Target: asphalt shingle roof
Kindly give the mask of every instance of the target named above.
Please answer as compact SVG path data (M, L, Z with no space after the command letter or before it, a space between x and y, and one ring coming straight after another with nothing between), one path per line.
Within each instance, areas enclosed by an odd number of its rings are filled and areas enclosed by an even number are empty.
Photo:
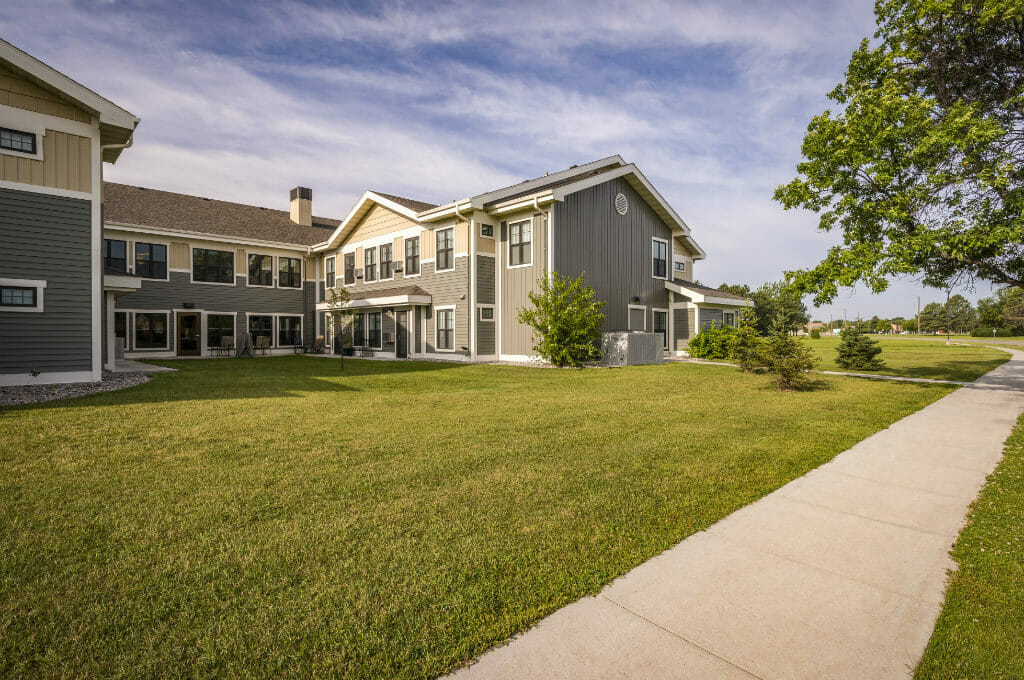
M710 295L715 297L742 300L747 300L744 296L718 290L718 289L690 282L676 278L672 282L684 288L687 288L705 295Z
M434 204L399 196L377 191L372 192L416 212L421 212L438 207Z

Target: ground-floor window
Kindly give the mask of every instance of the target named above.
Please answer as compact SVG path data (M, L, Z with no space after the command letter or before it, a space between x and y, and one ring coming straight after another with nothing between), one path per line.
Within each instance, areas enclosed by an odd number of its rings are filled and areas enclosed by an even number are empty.
M437 339L437 350L454 350L454 309L442 309L436 311Z
M353 316L352 326L353 338L353 346L365 346L365 314L357 314Z
M735 325L735 314L732 312L724 312L723 317L723 326L734 327Z
M273 317L269 315L250 315L248 318L249 332L252 336L254 345L257 344L257 338L262 337L272 338L273 334Z
M658 311L656 309L653 313L653 332L660 335L664 350L668 348L667 330L668 322L668 313L665 311Z
M207 343L208 347L220 347L225 337L231 339L233 344L234 332L234 315L209 314L207 318Z
M168 317L167 313L135 313L135 349L167 349L167 333Z
M280 316L278 319L278 344L281 346L290 346L302 343L302 316Z
M367 346L377 348L382 348L381 336L382 322L382 312L371 312L366 315L367 319L366 327L367 331Z
M115 338L127 340L127 312L114 312L114 320Z

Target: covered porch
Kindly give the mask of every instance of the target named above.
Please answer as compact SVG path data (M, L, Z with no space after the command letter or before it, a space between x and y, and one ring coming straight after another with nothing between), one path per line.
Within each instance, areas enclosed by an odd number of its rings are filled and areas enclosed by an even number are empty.
M669 355L682 356L688 343L700 330L714 325L736 327L743 309L753 307L753 303L747 298L678 279L665 282L665 287L669 292L670 303L669 324Z
M335 355L348 352L355 356L399 359L412 357L423 353L425 342L425 328L432 302L431 295L416 285L354 293L347 302L335 305L325 302L317 304L318 335L324 335L326 352Z

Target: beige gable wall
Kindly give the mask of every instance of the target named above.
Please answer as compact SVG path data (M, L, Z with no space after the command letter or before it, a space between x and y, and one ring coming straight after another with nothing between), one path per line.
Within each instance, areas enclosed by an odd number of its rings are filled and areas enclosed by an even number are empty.
M673 255L692 258L692 254L688 251L679 238L673 238ZM673 271L673 278L683 278L681 279L691 282L693 281L693 269L694 261L687 262L687 269L684 275L679 276L678 273Z
M357 242L386 235L390 233L416 226L416 222L408 218L379 205L374 205L357 225L344 241L350 243Z
M5 105L85 123L91 123L91 117L89 113L63 100L55 94L18 75L3 65L0 65L0 104Z
M43 160L39 160L0 153L0 180L30 184L52 188L88 192L92 191L91 166L91 145L92 141L88 138L47 129L43 139Z

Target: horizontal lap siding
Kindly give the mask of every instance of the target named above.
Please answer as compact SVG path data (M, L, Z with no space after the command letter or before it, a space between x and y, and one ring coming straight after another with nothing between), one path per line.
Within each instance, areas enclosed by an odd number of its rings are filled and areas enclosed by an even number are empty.
M495 304L495 258L484 256L478 256L477 263L477 302L480 304Z
M501 280L501 291L500 308L497 312L501 320L501 331L500 353L507 355L531 355L535 353L533 349L534 341L532 328L520 323L517 318L520 309L530 306L529 292L537 290L539 280L544 276L547 258L547 236L546 219L539 214L533 215L532 211L527 213L509 216L500 229L499 267ZM532 217L532 265L528 267L508 268L508 249L509 237L507 225Z
M0 278L47 280L47 287L43 293L44 309L42 313L12 312L0 311L0 373L23 373L33 369L43 372L90 370L92 344L91 271L91 202L87 200L56 197L38 193L0 189Z
M652 236L668 240L671 248L671 230L622 177L570 194L563 202L554 203L554 268L561 274L574 277L584 274L586 284L594 288L599 298L607 303L603 309L605 331L629 330L628 304L637 304L652 308L669 308L669 297L663 280L652 278ZM622 193L628 200L627 215L619 215L614 206L617 193ZM632 303L633 297L640 297L642 302Z
M712 309L700 308L700 329L703 329L713 324L714 324L720 327L723 322L723 311L720 309Z
M672 311L674 316L673 321L673 347L676 351L684 349L690 336L690 310L682 308L678 308Z
M495 342L496 340L496 334L495 323L492 321L480 321L477 328L478 338L478 346L477 353L485 356L495 354L496 348Z

